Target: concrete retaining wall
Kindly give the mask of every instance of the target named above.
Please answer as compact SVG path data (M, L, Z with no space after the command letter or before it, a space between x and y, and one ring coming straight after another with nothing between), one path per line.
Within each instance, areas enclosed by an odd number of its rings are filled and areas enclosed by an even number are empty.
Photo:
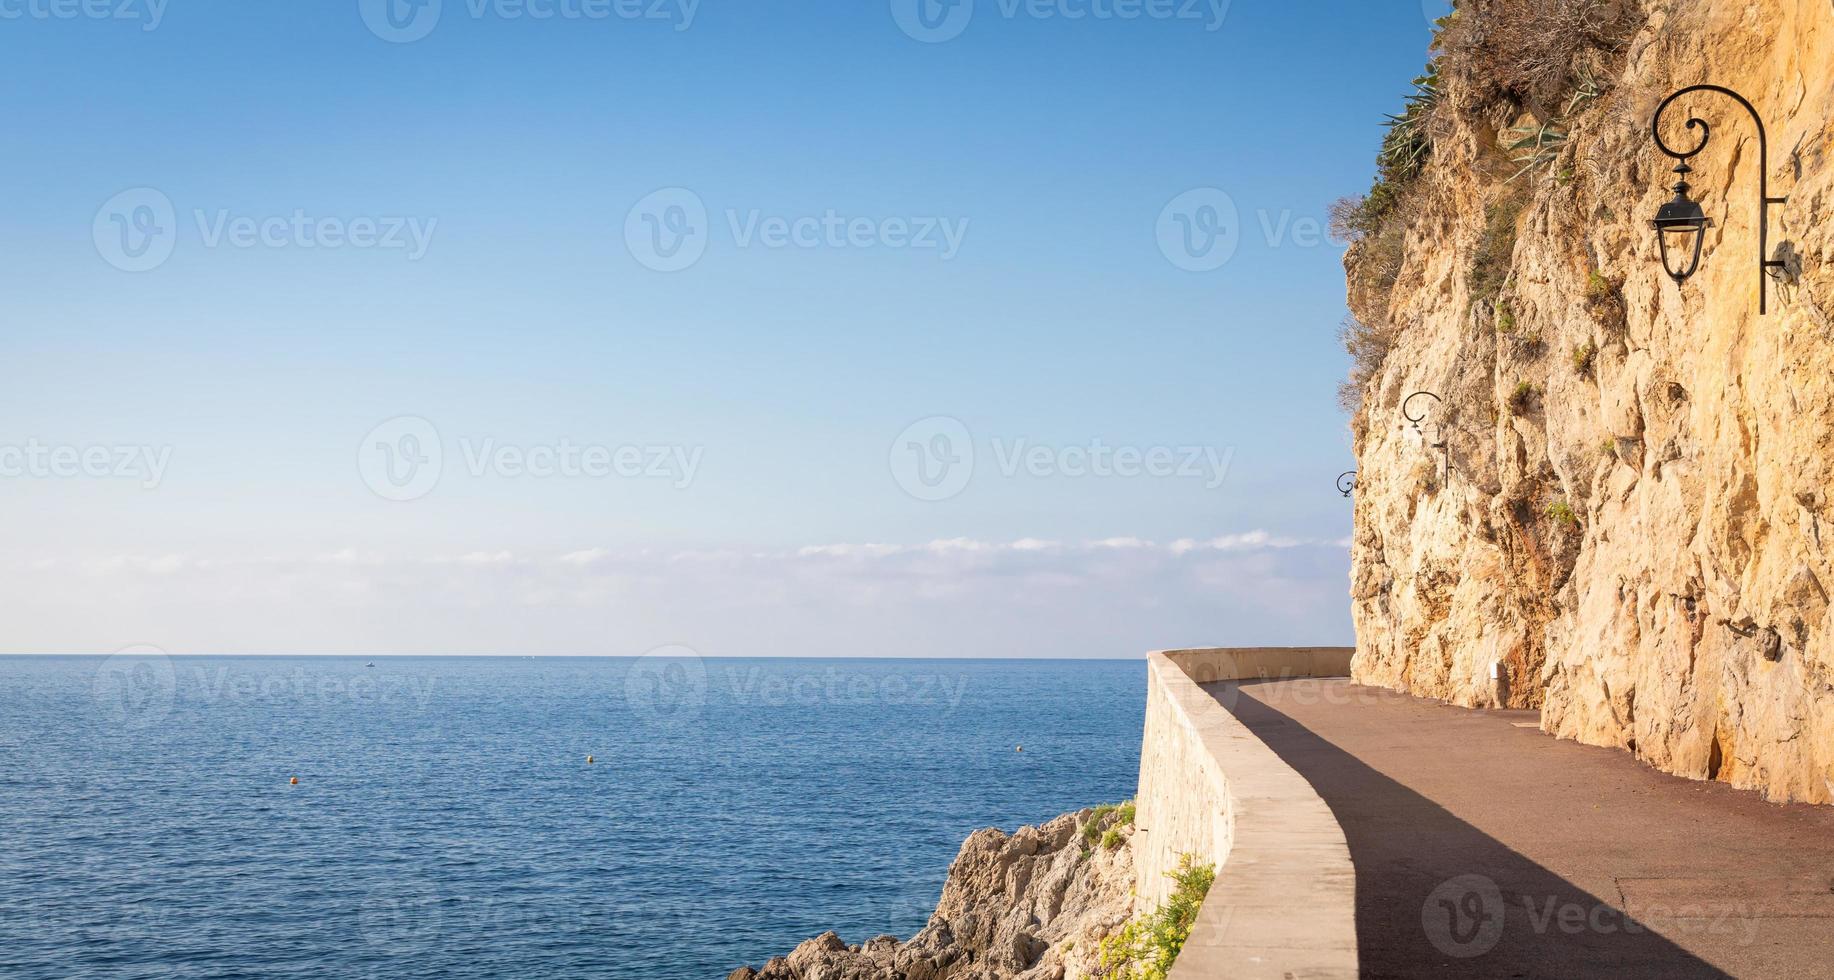
M1186 853L1217 867L1218 876L1170 980L1277 978L1355 978L1358 974L1354 911L1354 875L1341 827L1307 781L1283 762L1199 684L1258 678L1348 676L1352 650L1333 648L1167 650L1149 655L1147 706L1137 805L1135 849L1139 910L1150 911L1167 897L1172 883L1166 875Z

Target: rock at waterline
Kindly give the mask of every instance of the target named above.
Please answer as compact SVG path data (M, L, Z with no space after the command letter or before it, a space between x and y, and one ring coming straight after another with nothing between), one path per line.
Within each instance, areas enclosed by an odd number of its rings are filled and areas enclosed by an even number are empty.
M1102 939L1118 931L1133 913L1133 829L1110 812L1086 810L1008 835L994 828L977 831L965 841L951 866L940 902L926 927L905 944L887 935L851 947L832 931L804 942L786 957L773 958L760 969L745 967L731 973L727 980L1072 980L1093 975ZM1095 844L1111 827L1121 836L1117 847Z

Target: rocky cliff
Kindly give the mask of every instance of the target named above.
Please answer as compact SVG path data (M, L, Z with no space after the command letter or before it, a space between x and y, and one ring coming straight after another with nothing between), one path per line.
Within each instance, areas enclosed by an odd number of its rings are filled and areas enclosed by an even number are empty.
M1834 550L1834 2L1827 0L1462 0L1439 32L1432 68L1383 147L1382 177L1368 199L1340 204L1352 311L1345 338L1358 366L1345 392L1358 461L1352 582L1357 680L1472 705L1540 706L1548 732L1625 750L1666 771L1762 790L1776 800L1834 801L1834 625L1828 621ZM1767 126L1769 193L1790 201L1770 209L1772 255L1789 265L1769 284L1769 316L1759 316L1759 135L1748 113L1721 94L1689 95L1664 116L1667 143L1682 150L1699 141L1689 116L1711 124L1708 145L1693 161L1693 192L1711 218L1700 272L1681 285L1665 274L1650 220L1673 193L1673 163L1651 140L1651 115L1665 95L1700 82L1729 87L1749 98Z
M1100 940L1118 931L1133 912L1132 824L1110 807L1064 815L1038 827L1023 827L1011 835L985 828L968 837L951 867L938 906L926 927L906 943L886 935L853 947L831 932L803 943L787 956L772 959L760 970L740 968L728 980L1070 980L1095 975Z

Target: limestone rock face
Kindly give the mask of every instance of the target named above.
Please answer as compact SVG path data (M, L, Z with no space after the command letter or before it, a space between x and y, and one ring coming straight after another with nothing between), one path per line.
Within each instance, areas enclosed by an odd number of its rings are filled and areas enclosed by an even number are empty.
M1521 176L1503 146L1512 127L1539 124L1535 114L1446 85L1431 161L1410 189L1399 257L1366 239L1347 255L1353 310L1389 332L1393 345L1365 386L1352 426L1359 463L1351 591L1358 638L1355 679L1472 706L1540 707L1550 733L1625 750L1666 771L1761 790L1775 800L1834 802L1834 481L1834 4L1827 0L1649 0L1635 36L1611 54L1590 95L1557 115L1566 135L1543 166ZM1770 246L1792 266L1759 316L1758 133L1739 104L1719 95L1689 96L1666 115L1669 144L1691 147L1688 116L1709 121L1712 139L1694 162L1693 191L1712 219L1700 273L1681 286L1664 274L1650 220L1672 193L1674 161L1659 152L1649 132L1655 105L1671 92L1704 81L1738 90L1756 106L1768 130L1770 194L1790 201L1771 210ZM1402 417L1402 402L1418 390L1444 399L1419 431ZM1483 289L1486 249L1507 264ZM1461 5L1461 16L1477 16L1513 0Z
M966 840L950 869L939 904L928 925L905 944L885 935L852 947L831 932L805 942L787 956L773 959L760 970L740 968L728 980L1071 980L1095 975L1099 941L1119 930L1132 914L1132 826L1117 827L1123 839L1117 848L1086 844L1084 832L1092 820L1100 820L1096 830L1106 830L1117 818L1086 810L1008 835L992 828L977 831Z

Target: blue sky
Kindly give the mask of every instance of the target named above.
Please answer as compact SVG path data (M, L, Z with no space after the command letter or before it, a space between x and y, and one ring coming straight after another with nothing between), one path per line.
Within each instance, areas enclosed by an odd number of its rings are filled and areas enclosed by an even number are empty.
M1434 2L975 2L917 21L914 1L457 0L389 13L378 4L0 0L0 70L11 132L0 166L6 302L0 573L8 652L105 652L140 643L179 652L633 654L675 642L711 655L1134 656L1154 646L1347 642L1348 505L1331 483L1352 461L1334 390L1343 373L1341 250L1320 235L1329 201L1367 188L1380 124L1424 63Z

